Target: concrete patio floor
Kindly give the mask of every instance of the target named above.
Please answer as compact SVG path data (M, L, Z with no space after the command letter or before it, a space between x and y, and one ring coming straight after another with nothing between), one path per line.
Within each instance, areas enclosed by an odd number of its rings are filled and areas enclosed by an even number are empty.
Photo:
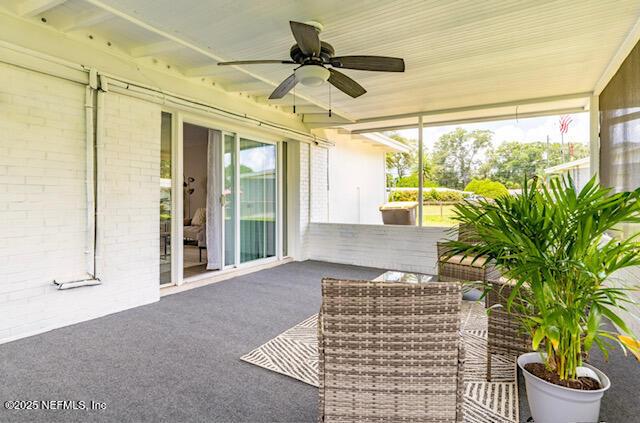
M382 270L318 262L309 261L284 265L162 298L159 302L6 344L0 346L0 400L69 400L105 403L107 409L90 411L78 410L7 410L0 405L0 422L152 422L311 422L316 420L317 389L298 381L240 361L239 357L291 327L319 309L320 301L319 280L324 276L371 279L379 275ZM640 390L640 368L636 362L616 356L609 364L598 365L612 377L613 386L603 402L603 413L609 422L640 422L637 394Z

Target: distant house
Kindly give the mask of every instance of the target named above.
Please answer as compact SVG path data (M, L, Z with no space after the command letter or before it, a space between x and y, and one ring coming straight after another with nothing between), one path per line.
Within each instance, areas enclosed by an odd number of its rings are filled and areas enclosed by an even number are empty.
M581 190L591 177L590 168L590 157L586 157L547 168L544 171L546 181L550 180L554 176L559 176L570 175L575 183L577 190Z

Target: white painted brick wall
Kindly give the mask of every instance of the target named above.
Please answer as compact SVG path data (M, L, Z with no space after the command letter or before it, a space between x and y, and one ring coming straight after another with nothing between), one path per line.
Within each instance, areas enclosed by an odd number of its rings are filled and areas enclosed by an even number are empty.
M98 177L103 187L99 200L99 208L102 212L98 221L100 250L99 248L98 273L106 279L111 280L125 296L130 294L142 301L157 299L159 294L159 192L161 108L157 105L122 95L100 93L104 98L104 132L102 157L98 165L103 170Z
M300 181L299 184L300 190L298 200L299 200L300 234L300 238L301 252L299 260L305 260L307 257L306 251L307 247L307 235L310 213L309 205L310 197L309 171L310 167L310 145L308 144L300 143L299 162Z
M310 160L311 170L311 211L310 218L312 222L326 222L328 219L328 203L329 199L328 190L328 149L323 147L311 146L311 156Z
M103 255L100 268L104 269L103 285L59 292L51 284L52 279L71 279L84 276L86 223L84 87L76 84L0 63L0 200L0 343L157 300L159 296L158 283L158 173L160 110L155 106L109 94L105 103L108 108L105 118L105 195L102 199Z
M308 258L323 261L373 267L384 269L433 274L437 274L437 259L436 242L449 237L448 228L384 225L339 224L333 223L318 223L312 222L309 226L307 238L307 248Z

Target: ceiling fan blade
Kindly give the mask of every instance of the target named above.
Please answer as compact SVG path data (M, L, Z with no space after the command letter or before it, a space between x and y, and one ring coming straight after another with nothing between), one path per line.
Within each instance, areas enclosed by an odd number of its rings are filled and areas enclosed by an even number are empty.
M238 61L219 62L218 66L235 65L239 65L262 64L295 64L295 62L290 60L242 60Z
M330 75L328 81L330 83L337 88L351 97L356 98L366 93L365 89L355 81L346 75L334 69L329 69Z
M283 81L272 93L269 97L269 99L279 99L285 96L298 82L294 74L292 74Z
M379 56L371 56L361 55L359 56L344 56L331 58L331 64L336 67L348 69L389 72L405 72L405 64L403 58L398 58Z
M302 53L308 56L319 56L321 51L321 45L317 28L311 25L299 22L290 21L291 30L296 41Z

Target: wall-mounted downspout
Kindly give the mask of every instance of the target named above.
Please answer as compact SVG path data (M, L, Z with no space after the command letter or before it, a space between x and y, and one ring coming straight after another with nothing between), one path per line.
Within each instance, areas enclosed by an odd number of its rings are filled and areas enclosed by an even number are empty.
M85 88L85 122L86 144L86 203L87 207L86 242L86 269L87 277L82 279L69 281L60 281L54 280L53 283L61 290L85 286L98 285L102 283L96 274L97 224L96 226L97 208L96 196L97 190L97 164L96 143L98 124L97 91L99 87L97 70L91 69L89 75L89 84Z

